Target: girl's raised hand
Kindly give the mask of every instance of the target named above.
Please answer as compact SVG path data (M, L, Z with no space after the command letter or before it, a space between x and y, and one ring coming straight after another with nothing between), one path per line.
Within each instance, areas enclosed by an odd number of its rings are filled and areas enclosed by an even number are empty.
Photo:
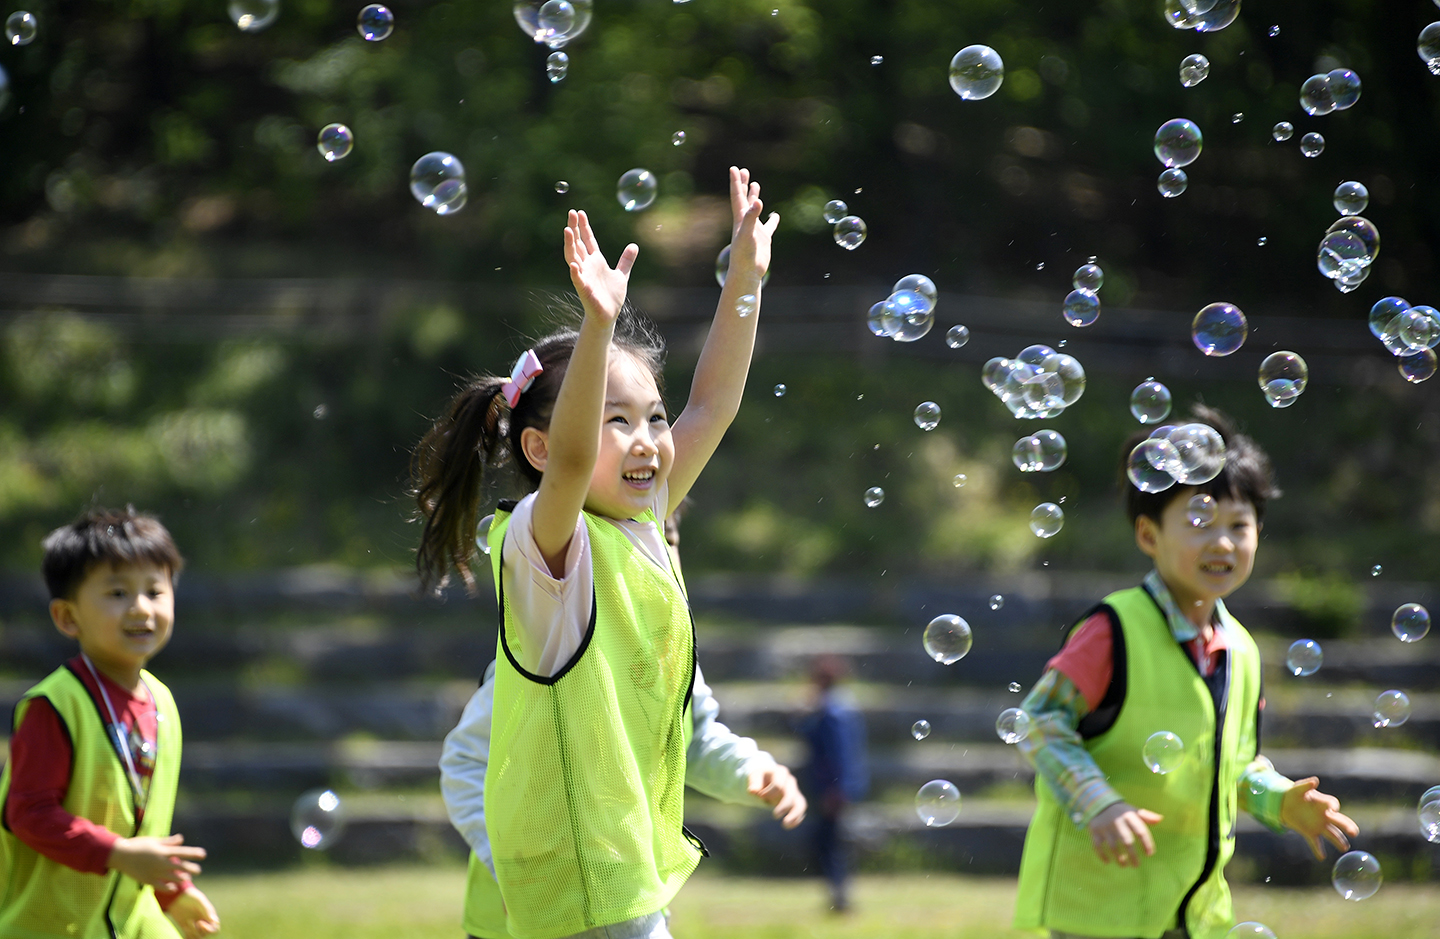
M751 180L749 170L732 166L729 172L733 225L730 270L742 274L752 270L757 280L767 272L771 258L771 239L779 223L779 214L773 212L763 224L758 220L764 208L760 196L760 184Z
M612 270L600 250L585 212L570 210L564 238L565 258L569 265L571 278L588 316L594 317L603 323L611 323L616 319L626 299L630 273L639 251L635 243L628 244Z

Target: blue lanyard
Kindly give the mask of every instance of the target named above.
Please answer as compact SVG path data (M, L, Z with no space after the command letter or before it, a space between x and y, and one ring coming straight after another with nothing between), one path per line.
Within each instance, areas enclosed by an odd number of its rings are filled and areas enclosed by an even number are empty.
M114 708L103 681L88 656L82 652L81 656L95 681L101 695L110 722L107 726L107 730L121 757L138 806L143 811L148 800L148 790L144 787L130 748L127 729L122 725ZM151 693L152 702L155 696ZM148 684L146 689L149 694Z

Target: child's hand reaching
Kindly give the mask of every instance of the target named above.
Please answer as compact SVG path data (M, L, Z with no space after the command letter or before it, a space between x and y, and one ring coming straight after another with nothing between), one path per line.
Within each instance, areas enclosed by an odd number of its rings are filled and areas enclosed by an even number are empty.
M1112 805L1101 811L1089 824L1089 830L1096 853L1103 863L1109 863L1112 859L1121 867L1139 867L1140 859L1136 849L1136 839L1140 842L1146 856L1154 856L1155 844L1148 827L1163 821L1163 816L1146 809L1138 809L1124 801Z
M194 862L205 859L206 853L202 847L183 845L183 835L175 834L163 838L150 836L117 839L108 858L107 866L143 884L162 889L173 889L189 884L186 875L200 874L201 866Z
M732 166L729 171L733 226L730 262L730 272L743 278L748 274L753 276L757 284L767 271L771 260L771 241L779 222L779 214L772 212L763 225L758 221L764 207L760 197L760 184L751 181L749 170Z
M774 817L781 820L784 828L793 829L803 821L808 807L806 798L799 790L798 782L788 768L778 765L752 773L748 780L748 792L772 807Z
M614 269L610 268L599 248L585 212L570 210L565 231L564 253L570 269L571 278L588 316L594 317L604 324L613 323L627 298L628 280L639 250L635 243L628 244L620 256Z
M1321 837L1333 844L1342 852L1349 850L1350 844L1347 836L1354 837L1360 833L1354 821L1339 811L1339 801L1334 797L1318 791L1318 777L1310 777L1296 782L1283 796L1280 821L1287 827L1303 836L1317 860L1325 860L1325 851Z
M185 939L202 939L206 936L219 932L220 928L220 919L213 905L201 891L192 885L173 900L165 912L172 919Z

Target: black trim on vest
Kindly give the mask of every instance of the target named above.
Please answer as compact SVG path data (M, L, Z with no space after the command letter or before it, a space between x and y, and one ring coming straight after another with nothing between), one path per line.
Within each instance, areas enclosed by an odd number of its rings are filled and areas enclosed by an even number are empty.
M498 501L496 512L502 512L513 513L518 504L518 500L508 499L502 499Z
M1222 681L1206 681L1214 696L1215 718L1215 740L1214 744L1212 790L1209 807L1207 849L1205 863L1198 879L1187 893L1180 905L1177 921L1188 938L1189 934L1186 924L1189 903L1199 889L1212 874L1218 861L1222 837L1219 827L1220 766L1222 761L1225 722L1227 713L1232 664L1231 657L1228 652L1222 656L1221 667L1216 669L1214 676L1224 676Z
M503 557L504 543L509 533L508 528L502 539L500 565L500 576L497 580L499 633L500 645L507 659L515 670L527 679L541 685L550 686L555 684L577 665L590 644L596 629L598 604L592 575L592 608L586 631L581 644L567 662L555 675L547 677L530 673L522 667L509 648L505 623L505 607L503 583L504 562Z
M1076 727L1083 740L1090 740L1110 730L1120 714L1126 699L1128 688L1128 663L1125 637L1116 611L1107 604L1101 603L1089 611L1080 619L1081 624L1102 611L1106 616L1111 630L1112 650L1112 677L1104 695L1094 710L1084 716Z
M699 851L702 857L711 857L710 853L702 840L686 826L682 824L682 834L689 843Z

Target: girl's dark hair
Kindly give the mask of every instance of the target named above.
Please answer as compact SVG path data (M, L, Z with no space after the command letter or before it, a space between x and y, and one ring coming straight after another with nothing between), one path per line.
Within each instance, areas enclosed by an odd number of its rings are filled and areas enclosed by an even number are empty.
M1250 503L1254 507L1258 521L1263 521L1268 501L1281 496L1269 457L1252 438L1237 431L1232 421L1220 411L1201 405L1192 407L1190 422L1207 424L1220 434L1226 445L1226 459L1221 473L1209 482L1193 487L1199 493L1208 494L1217 499L1228 498ZM1165 508L1189 487L1179 484L1158 492L1144 492L1132 484L1125 473L1131 451L1150 434L1143 431L1131 437L1124 446L1120 455L1120 483L1125 493L1127 512L1132 525L1141 516L1147 516L1159 523Z
M43 541L42 572L51 598L73 600L78 589L92 570L101 565L120 567L149 563L167 569L174 583L185 564L169 532L161 522L152 516L139 513L128 504L123 511L93 506L72 523L56 528Z
M410 494L414 496L423 526L416 564L423 591L437 594L449 581L452 569L458 571L469 592L475 590L475 577L469 566L477 549L475 541L482 491L508 469L524 494L538 487L542 474L523 455L520 436L527 427L546 430L579 334L575 329L562 329L536 341L531 347L544 369L510 409L501 389L508 376L471 376L416 448L412 457ZM649 368L663 396L664 342L654 325L627 305L617 321L612 344Z

